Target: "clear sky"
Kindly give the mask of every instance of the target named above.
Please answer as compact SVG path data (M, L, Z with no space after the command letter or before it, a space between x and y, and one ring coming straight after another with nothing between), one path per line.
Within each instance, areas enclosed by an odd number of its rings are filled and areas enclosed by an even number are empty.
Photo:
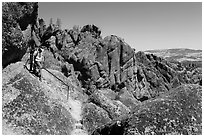
M83 26L89 24L94 24L101 29L103 38L111 34L116 35L122 38L132 47L136 49L136 51L142 50L153 49L180 48L202 49L202 3L195 3L191 2L187 3L173 3L167 2L163 3L155 2L149 2L141 3L143 2L123 3L125 2L109 3L105 2L101 3L98 2L94 3L89 2L85 3L79 2L75 3L67 2L39 2L39 17L44 19L47 25L49 24L50 18L53 18L53 22L55 23L57 18L60 18L62 22L62 28L70 29L75 25Z

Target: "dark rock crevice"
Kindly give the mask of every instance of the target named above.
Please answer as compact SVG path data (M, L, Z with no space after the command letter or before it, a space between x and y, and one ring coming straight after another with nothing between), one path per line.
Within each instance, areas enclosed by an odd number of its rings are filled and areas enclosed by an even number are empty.
M136 100L139 100L141 102L145 101L149 99L149 97L145 96L142 97Z
M104 128L97 130L99 131L95 131L91 134L94 135L123 135L124 133L125 127L115 124L113 125L110 126L112 127L107 126L103 127Z
M120 43L120 56L119 54L120 58L119 61L120 63L121 68L123 65L123 47Z
M139 71L142 71L138 69L137 72L137 78L138 82L141 82L144 77L140 74L141 72Z

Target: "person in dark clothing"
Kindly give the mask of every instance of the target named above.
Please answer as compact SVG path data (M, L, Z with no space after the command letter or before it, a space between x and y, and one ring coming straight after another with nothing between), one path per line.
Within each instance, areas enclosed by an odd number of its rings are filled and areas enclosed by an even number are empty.
M35 49L35 43L33 39L30 41L30 71L33 72L34 68L33 70L34 62L34 57L33 57Z
M32 38L28 43L29 47L30 58L27 60L24 66L25 67L27 67L27 63L29 63L30 67L29 65L29 71L32 72L34 71L34 58L33 54L34 56L35 46L35 42Z

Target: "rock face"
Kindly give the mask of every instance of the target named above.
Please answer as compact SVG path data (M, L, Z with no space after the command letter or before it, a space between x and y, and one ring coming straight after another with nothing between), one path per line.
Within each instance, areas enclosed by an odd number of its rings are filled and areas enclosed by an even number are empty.
M67 61L73 65L75 71L80 71L82 76L81 82L84 83L81 85L89 85L90 81L94 85L99 89L106 88L110 88L115 91L121 89L121 85L127 88L127 89L137 100L142 101L159 96L159 95L167 92L171 89L182 84L191 83L195 83L199 81L200 77L195 77L195 81L190 81L190 76L188 77L186 73L183 73L184 67L181 67L177 64L171 63L163 59L152 54L146 54L143 52L139 52L135 53L133 49L119 37L113 35L105 37L104 39L97 39L87 34L82 33L83 37L79 43L79 44L74 47L70 45L64 46L60 52L60 55Z
M92 134L97 134L106 135L111 134L118 135L116 134L125 135L180 135L178 134L187 135L193 135L202 134L202 91L201 86L197 85L183 85L169 92L154 100L147 101L136 107L134 112L124 120L120 121L120 125L117 124L117 122L108 124L104 127L98 129Z
M131 110L141 102L139 101L133 96L134 95L130 93L127 89L128 88L125 88L121 89L121 91L117 94L116 99L118 99L120 101Z
M33 3L19 2L20 3L14 2L9 2L7 3L3 3L2 8L2 66L5 67L9 64L12 63L16 62L21 60L27 49L27 38L25 38L22 31L26 30L27 26L32 23L37 19L38 6L37 3Z
M169 62L174 62L172 63L179 65L182 71L182 65L185 69L185 73L187 73L187 74L186 78L190 80L188 81L191 83L196 83L196 84L202 81L201 79L202 73L202 72L198 70L201 70L202 68L202 50L184 49L166 49L162 50L149 50L144 52L146 53L150 53L155 55L158 56L162 57Z
M110 98L101 91L97 90L99 91L96 91L92 94L90 98L91 102L92 102L96 104L108 112L109 112L109 117L112 119L116 119L120 117L122 117L129 113L130 111L124 104L117 100L112 99Z
M117 119L121 119L127 115L131 110L126 106L121 101L117 99L117 93L111 90L106 89L108 90L103 89L105 90L99 90L95 91L91 96L90 95L87 104L84 106L83 111L83 121L90 135L96 128L100 127Z
M95 129L105 124L106 124L112 120L109 117L108 112L94 104L95 103L88 103L84 106L83 111L83 118L84 116L83 122L88 130L88 132L92 133Z

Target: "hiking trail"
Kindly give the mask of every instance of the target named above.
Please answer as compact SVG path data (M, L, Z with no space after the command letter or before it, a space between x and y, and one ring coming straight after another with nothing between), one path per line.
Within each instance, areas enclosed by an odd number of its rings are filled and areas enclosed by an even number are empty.
M88 135L88 133L87 131L81 122L82 120L82 115L81 117L82 111L82 103L81 101L71 97L71 92L72 94L75 90L79 90L75 88L68 88L70 89L69 94L70 94L68 100L67 99L67 95L65 95L60 89L58 92L57 87L58 83L55 87L55 88L52 87L50 82L55 80L59 81L60 80L55 77L53 77L50 73L50 72L43 70L42 75L43 73L43 77L42 84L49 89L50 89L50 93L49 91L50 96L54 97L55 98L60 98L61 101L60 102L70 113L73 119L74 119L73 130L71 131L71 135ZM62 81L58 82L65 86L63 82L62 84ZM70 83L71 85L69 86L74 86ZM63 90L67 90L66 88ZM62 92L59 92L60 91Z
M75 121L74 127L72 133L71 131L71 135L88 135L88 134L81 122L82 118L81 116L82 104L79 100L74 100L71 98L69 98L68 102L70 106L70 112Z

